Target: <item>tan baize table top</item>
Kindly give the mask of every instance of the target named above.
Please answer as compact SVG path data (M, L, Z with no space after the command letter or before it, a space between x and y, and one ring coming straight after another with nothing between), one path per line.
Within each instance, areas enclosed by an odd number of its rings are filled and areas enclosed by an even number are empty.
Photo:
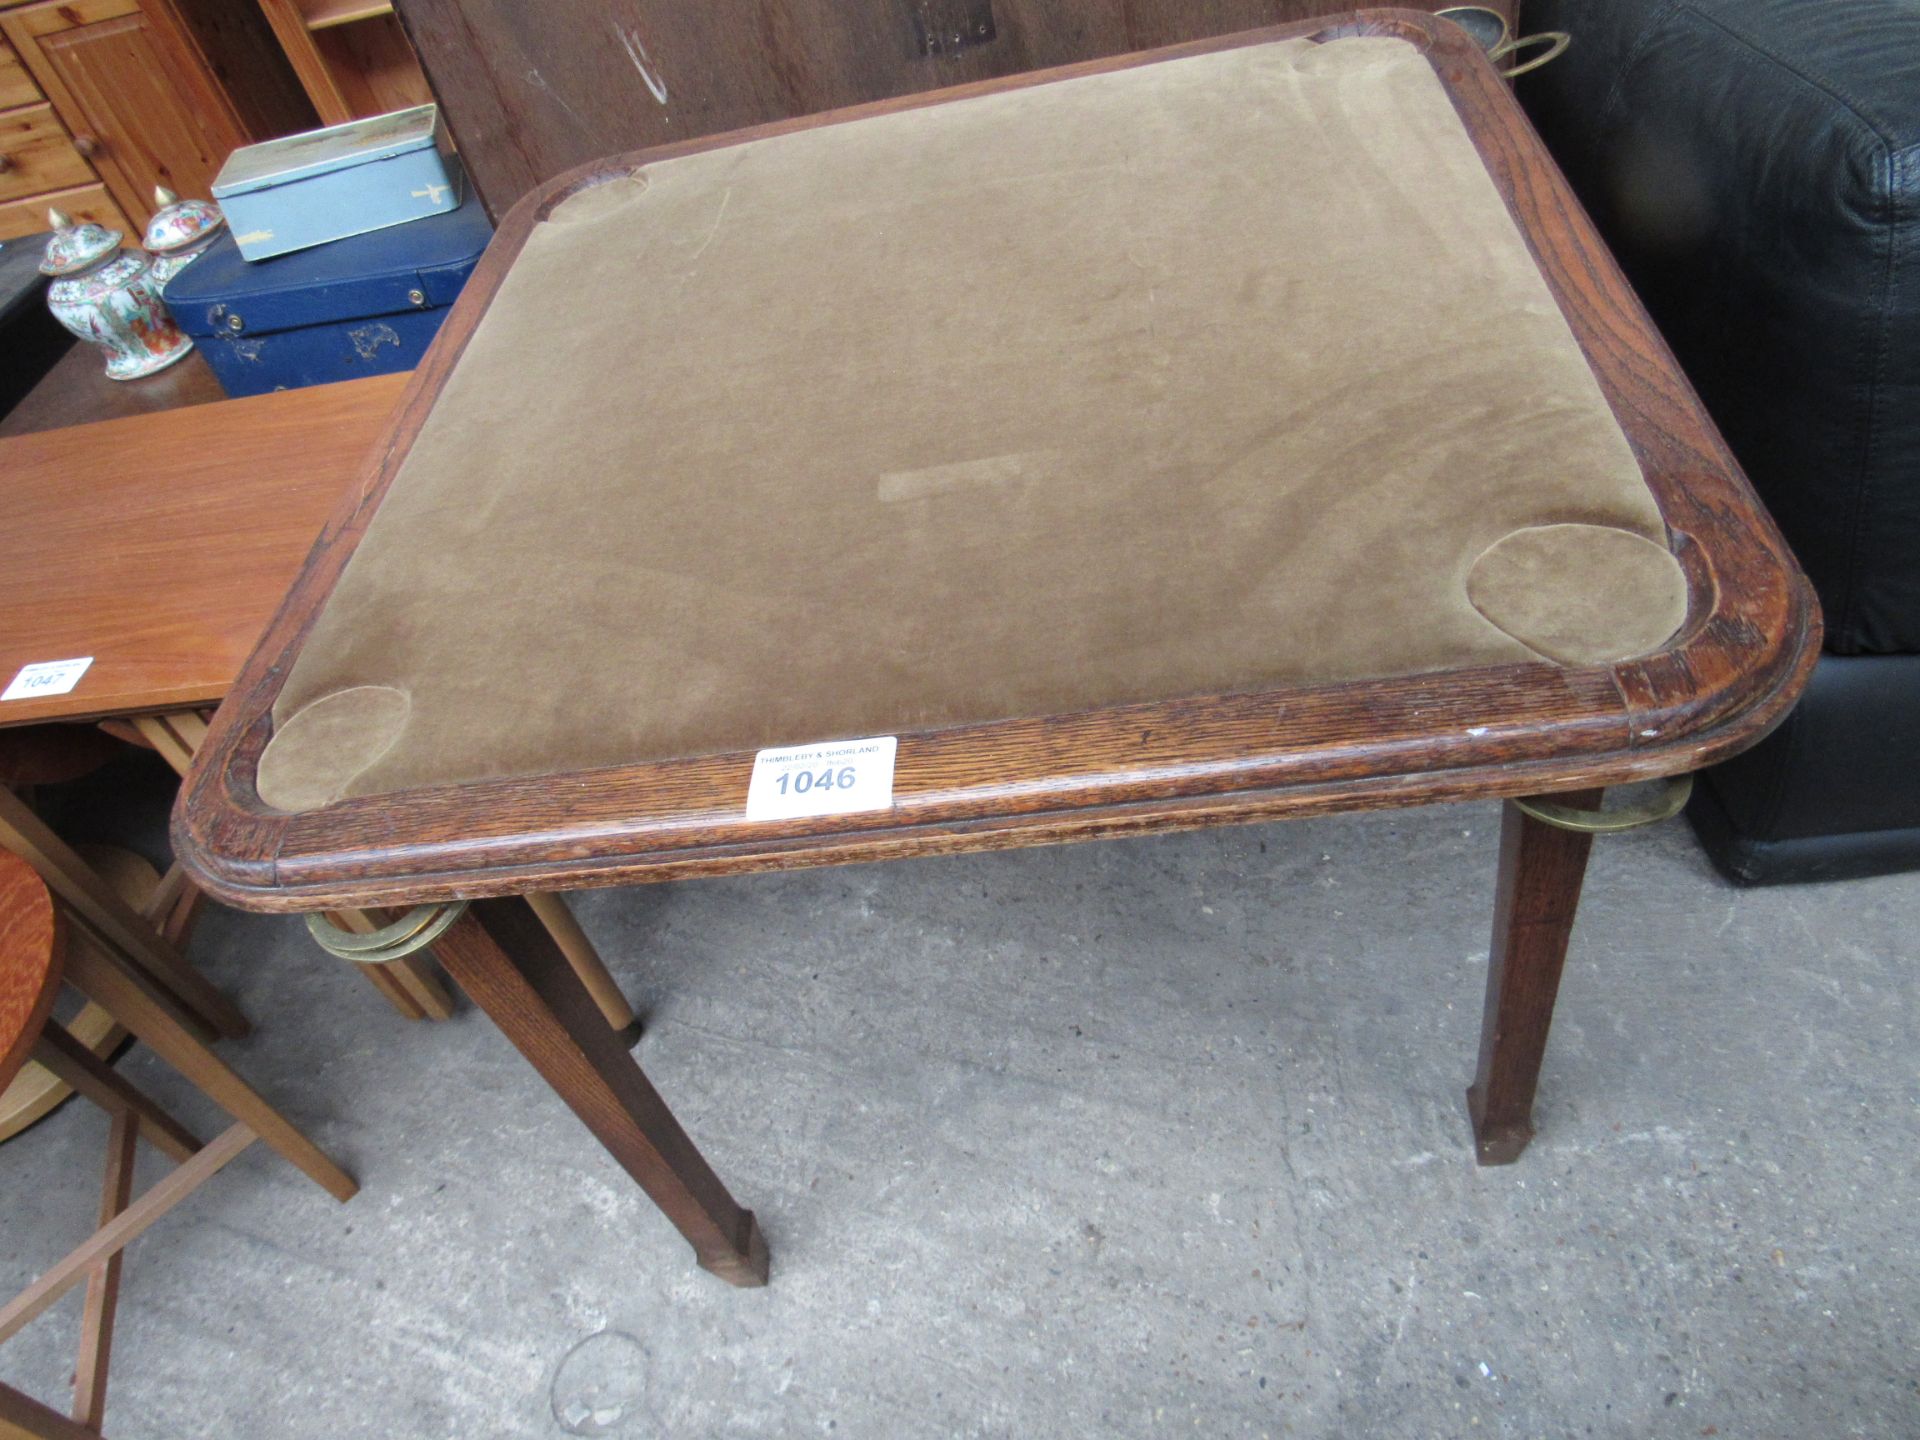
M1413 45L1370 37L1237 48L802 131L655 163L567 198L532 234L453 372L281 691L257 786L268 804L298 811L347 795L1086 709L1098 705L1533 660L1600 664L1657 649L1685 618L1686 586L1632 452L1438 80Z

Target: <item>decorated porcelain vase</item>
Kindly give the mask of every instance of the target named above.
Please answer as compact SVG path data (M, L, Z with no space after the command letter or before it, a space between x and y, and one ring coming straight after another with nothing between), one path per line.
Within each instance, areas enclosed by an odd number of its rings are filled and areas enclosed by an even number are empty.
M106 374L114 380L128 380L151 374L181 359L192 349L192 341L172 323L144 253L119 251L122 234L89 222L77 224L54 210L48 216L55 232L39 270L55 278L48 295L49 310L69 331L107 351Z
M156 187L154 197L157 208L144 233L143 246L151 256L150 273L154 285L163 291L170 280L214 243L226 223L218 206L206 200L181 200L165 187Z

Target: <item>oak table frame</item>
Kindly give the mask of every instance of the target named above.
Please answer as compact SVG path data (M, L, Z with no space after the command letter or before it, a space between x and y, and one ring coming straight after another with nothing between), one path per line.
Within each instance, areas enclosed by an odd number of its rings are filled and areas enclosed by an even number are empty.
M528 893L1090 839L1354 810L1556 794L1591 803L1604 787L1685 774L1753 743L1785 714L1817 654L1819 619L1810 589L1575 199L1486 59L1456 27L1412 11L1370 11L921 95L633 153L563 174L512 209L412 382L358 493L339 511L215 722L175 813L176 846L206 890L238 907L276 912L471 901L435 947L443 963L684 1233L702 1266L737 1284L764 1283L767 1257L752 1215L731 1198L597 1013L521 896ZM265 805L254 787L280 687L440 391L533 227L565 197L649 163L750 139L1265 40L1397 35L1425 51L1527 242L1641 466L1689 585L1688 621L1659 652L1613 665L1506 664L1357 682L1175 699L900 734L892 810L806 820L746 822L742 808L753 753L740 752L351 798L293 815ZM1469 1102L1481 1163L1513 1161L1532 1135L1531 1103L1590 841L1507 806L1483 1047Z

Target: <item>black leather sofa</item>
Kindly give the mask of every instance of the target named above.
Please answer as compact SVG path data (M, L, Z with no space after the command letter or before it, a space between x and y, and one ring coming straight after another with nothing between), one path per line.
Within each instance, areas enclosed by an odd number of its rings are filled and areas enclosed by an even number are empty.
M1813 580L1826 616L1825 648L1805 698L1761 746L1704 774L1688 816L1719 869L1742 884L1814 880L1920 868L1920 0L1525 0L1523 29L1571 32L1568 53L1518 83L1521 98Z

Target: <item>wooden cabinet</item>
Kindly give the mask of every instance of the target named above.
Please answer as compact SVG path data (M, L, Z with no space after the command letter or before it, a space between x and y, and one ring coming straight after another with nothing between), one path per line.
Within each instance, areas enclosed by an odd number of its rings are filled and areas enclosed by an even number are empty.
M73 128L72 147L91 164L126 214L144 224L155 186L162 185L184 194L205 195L226 156L248 138L231 103L178 39L150 20L136 0L47 0L0 15L0 25L49 98Z
M4 39L0 39L0 240L46 229L45 212L52 207L111 228L126 229L127 221L86 159L75 149L70 136L17 53Z
M309 127L314 116L249 0L0 0L0 238L43 230L50 207L125 231L132 241L151 214L153 189L160 184L186 195L205 196L227 155L239 145Z

